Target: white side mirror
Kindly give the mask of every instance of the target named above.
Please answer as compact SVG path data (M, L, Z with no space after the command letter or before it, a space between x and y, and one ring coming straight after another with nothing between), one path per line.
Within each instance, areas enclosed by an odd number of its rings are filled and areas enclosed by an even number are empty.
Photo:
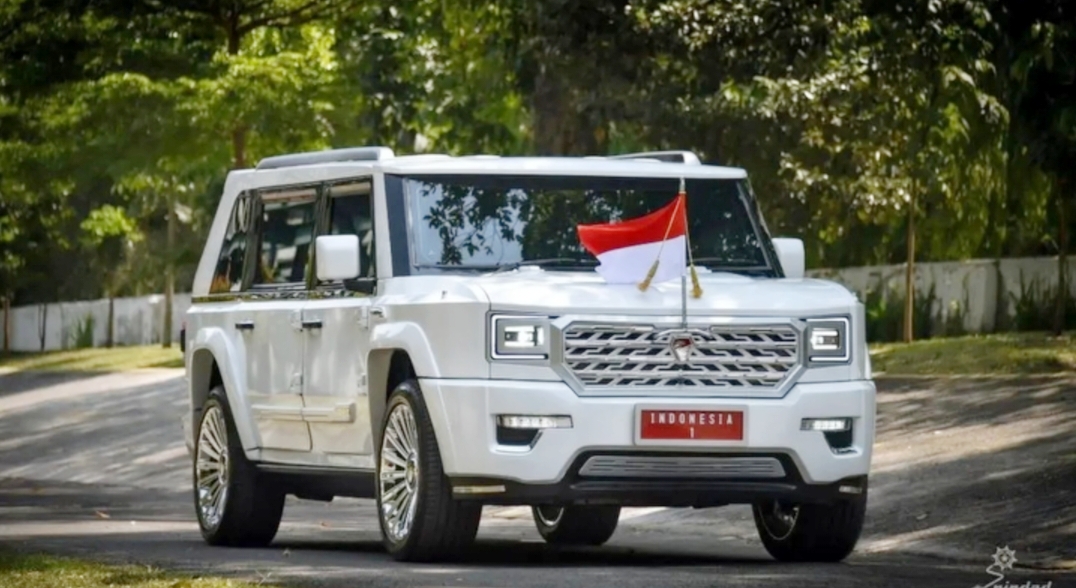
M778 257L786 277L791 278L802 278L805 274L805 251L802 239L788 238L774 238L772 241Z
M359 258L360 244L358 235L352 234L348 235L326 235L317 237L315 245L316 269L316 276L319 281L337 281L354 279L360 277L360 263Z

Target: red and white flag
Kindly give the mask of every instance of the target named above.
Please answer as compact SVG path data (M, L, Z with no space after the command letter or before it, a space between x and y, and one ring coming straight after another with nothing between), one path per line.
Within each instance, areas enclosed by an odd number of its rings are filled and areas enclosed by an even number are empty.
M686 195L682 190L674 200L662 208L644 216L624 221L605 224L577 225L580 240L585 249L597 257L600 264L595 270L608 282L614 284L643 283L643 288L651 282L658 283L680 278L687 268L686 253ZM656 271L648 281L648 274L656 265Z

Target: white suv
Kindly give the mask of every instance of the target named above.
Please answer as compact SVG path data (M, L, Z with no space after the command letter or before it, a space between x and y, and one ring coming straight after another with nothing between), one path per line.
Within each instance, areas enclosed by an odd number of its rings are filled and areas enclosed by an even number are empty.
M435 155L397 157L387 148L367 147L278 156L230 173L196 275L183 335L190 400L185 430L192 453L195 507L203 536L212 545L266 545L275 538L286 494L326 502L337 496L376 498L384 545L397 560L431 560L460 554L475 538L483 505L530 505L540 534L550 543L599 545L611 538L623 506L709 507L751 503L762 542L780 560L838 561L853 551L863 524L875 423L875 392L865 338L863 305L837 283L804 278L804 249L800 240L770 238L743 169L702 165L690 151L579 158L454 157ZM581 240L582 226L627 222L665 209L686 190L686 234L693 279L659 279L648 285L611 282ZM649 257L618 262L646 274Z

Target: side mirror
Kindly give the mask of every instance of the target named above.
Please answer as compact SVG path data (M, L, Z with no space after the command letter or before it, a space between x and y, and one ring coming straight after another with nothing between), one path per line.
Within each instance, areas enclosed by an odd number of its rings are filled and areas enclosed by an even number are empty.
M774 238L772 241L778 257L786 277L791 278L802 278L805 274L805 251L802 239L788 238Z
M315 245L316 276L319 281L338 281L355 279L360 276L360 263L359 259L360 247L360 241L358 235L326 235L317 237Z

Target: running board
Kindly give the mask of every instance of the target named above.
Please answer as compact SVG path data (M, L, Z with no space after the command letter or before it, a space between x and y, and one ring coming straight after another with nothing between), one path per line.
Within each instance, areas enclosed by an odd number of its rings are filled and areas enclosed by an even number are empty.
M346 469L282 464L262 463L255 465L259 472L266 476L271 482L283 488L287 494L294 494L297 498L330 502L336 495L355 498L376 498L376 472L369 470Z

